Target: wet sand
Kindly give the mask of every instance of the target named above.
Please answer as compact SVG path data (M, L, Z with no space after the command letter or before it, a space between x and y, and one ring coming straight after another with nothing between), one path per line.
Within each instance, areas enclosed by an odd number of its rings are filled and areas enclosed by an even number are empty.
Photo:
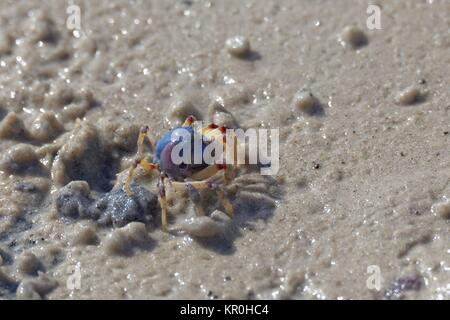
M450 299L450 201L450 128L449 124L450 4L447 0L376 1L381 8L381 30L369 30L366 25L368 1L345 0L341 1L133 1L75 1L81 11L81 29L75 33L66 26L68 2L12 1L0 1L0 298L15 299ZM168 192L170 226L184 231L172 235L161 230L160 209L156 201L158 174L137 173L134 198L127 197L121 187L136 153L136 142L140 127L147 124L154 141L191 114L204 121L244 128L275 128L280 130L280 170L276 176L262 176L253 168L241 168L238 177L225 189L235 208L235 218L228 219L213 193L204 192L202 202L208 216L196 220L193 205L185 196ZM371 286L378 271L382 281L379 290ZM72 276L79 270L79 289Z

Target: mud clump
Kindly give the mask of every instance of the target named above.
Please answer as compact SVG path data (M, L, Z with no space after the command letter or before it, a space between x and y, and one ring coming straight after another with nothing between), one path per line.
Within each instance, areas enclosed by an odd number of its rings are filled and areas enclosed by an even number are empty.
M218 101L214 101L209 105L208 110L208 117L209 121L215 124L220 126L224 126L228 128L237 128L238 126L237 121L232 114L225 109Z
M143 187L136 184L132 184L131 189L134 195L130 196L121 187L113 190L107 193L97 201L92 195L89 185L86 181L73 181L61 189L56 196L56 209L59 216L72 219L88 219L97 220L98 224L102 226L107 226L122 227L131 222L141 222L146 224L152 221L157 209L157 197L152 193Z
M58 282L54 279L49 277L41 272L39 272L38 278L27 278L22 281L19 285L16 292L16 297L19 299L33 300L37 300L44 299L46 295L52 291L52 290L58 286Z
M22 274L31 275L37 275L38 271L44 271L44 267L40 260L33 253L29 252L24 252L18 257L16 262L17 266L17 268Z
M71 87L66 84L62 83L57 83L52 86L50 91L45 94L44 102L47 107L54 110L57 110L71 103L75 99L75 95Z
M104 249L107 254L116 255L127 255L132 254L135 250L140 248L144 249L149 247L151 243L151 239L148 233L144 224L139 222L133 222L122 228L117 229L111 232L107 237L103 245Z
M193 217L185 220L181 227L185 232L194 237L201 238L209 238L217 236L224 234L229 227L231 223L231 219L224 213L218 210L216 210L209 216Z
M114 179L115 168L115 164L112 158L110 157L111 153L109 147L104 143L95 127L88 124L79 125L79 126L69 138L67 142L62 146L55 158L51 171L53 180L57 186L62 186L71 181L78 180L87 181L92 189L100 191L107 191L111 189L111 183Z
M100 241L96 231L95 228L92 227L88 225L81 225L76 227L76 231L74 235L71 240L71 244L75 245L76 246L80 246L97 245Z
M185 120L188 117L192 115L197 119L201 118L199 112L194 105L189 99L183 99L179 98L170 107L168 114L167 121L172 127L176 127L181 125Z
M90 188L88 183L84 181L72 181L60 190L59 191L56 198L56 209L59 215L62 217L77 219L93 218L92 210L90 209L91 205L94 201L90 196Z
M136 184L131 185L132 196L130 196L124 191L122 187L116 189L108 193L97 202L94 209L101 217L98 222L103 225L107 225L111 224L115 227L121 227L131 222L136 221L148 224L152 220L157 208L157 197L152 193L143 187Z
M20 139L24 137L25 131L24 125L22 120L18 116L15 112L9 112L2 120L0 123L0 139Z
M24 173L25 171L31 173L40 167L39 158L34 149L31 145L21 143L13 146L3 156L0 160L0 170L4 171L8 173Z
M113 150L129 152L133 152L136 147L136 142L138 138L140 127L139 125L132 123L120 123L120 121L111 121L111 119L101 119L98 123L98 127L103 128L100 131L100 138L104 141L108 141L108 142Z
M16 290L18 286L18 284L15 279L14 279L9 275L7 274L5 269L3 269L0 265L0 296L4 297L8 294L14 293Z
M58 136L63 130L63 126L57 119L54 113L50 112L44 112L36 117L31 126L29 130L29 134L31 138L38 141L43 142L50 140Z

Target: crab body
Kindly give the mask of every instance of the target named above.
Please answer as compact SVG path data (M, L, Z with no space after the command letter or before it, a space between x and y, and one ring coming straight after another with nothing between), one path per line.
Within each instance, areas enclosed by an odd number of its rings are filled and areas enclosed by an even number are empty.
M153 162L151 163L144 159L143 148L145 138L149 139L148 134L149 127L142 128L138 138L138 145L137 158L129 170L128 177L124 185L125 190L130 197L132 194L130 185L134 177L134 171L139 166L149 172L156 169L160 172L160 176L158 184L159 188L159 200L162 211L161 213L163 230L167 230L167 208L165 180L169 179L171 188L177 191L187 191L194 203L197 215L205 215L204 210L195 203L194 199L198 199L198 191L208 189L214 190L221 202L227 214L232 217L234 210L224 191L220 185L221 181L227 184L234 175L234 171L231 172L232 166L221 164L208 164L204 161L203 152L209 143L218 138L225 148L225 134L226 128L211 124L203 129L195 130L193 124L195 118L191 116L185 120L182 126L171 130L166 133L159 139L154 148ZM180 148L180 150L191 150L191 155L189 163L175 163L172 157L175 146L182 146L187 143L190 148ZM201 141L201 150L202 154L200 163L194 163L195 141ZM219 175L223 172L223 176Z
M153 163L157 164L162 172L168 175L167 176L176 181L183 181L198 172L206 168L209 165L204 162L202 156L202 163L196 164L192 163L192 160L189 164L185 163L175 164L172 160L172 154L174 146L181 144L190 144L190 150L192 151L191 160L194 156L194 146L195 136L202 144L202 154L209 141L203 137L201 133L195 131L193 127L189 126L187 127L179 127L171 130L164 134L161 139L157 142L155 152L153 159Z

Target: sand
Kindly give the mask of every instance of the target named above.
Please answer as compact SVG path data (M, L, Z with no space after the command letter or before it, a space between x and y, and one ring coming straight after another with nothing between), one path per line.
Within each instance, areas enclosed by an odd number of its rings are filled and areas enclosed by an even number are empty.
M450 203L450 129L449 125L450 3L446 0L375 1L381 10L381 29L370 30L366 24L369 1L268 1L79 1L81 30L67 28L69 2L61 1L11 1L0 1L0 299L450 299ZM225 189L235 208L235 218L229 219L212 193L205 193L202 202L207 215L196 219L194 207L186 196L169 193L169 225L180 232L168 233L161 231L160 210L155 201L157 174L137 173L135 198L128 199L120 187L134 158L139 127L148 125L154 141L191 114L207 122L212 121L232 127L280 129L280 170L275 176L261 176L255 168L241 168L238 177Z

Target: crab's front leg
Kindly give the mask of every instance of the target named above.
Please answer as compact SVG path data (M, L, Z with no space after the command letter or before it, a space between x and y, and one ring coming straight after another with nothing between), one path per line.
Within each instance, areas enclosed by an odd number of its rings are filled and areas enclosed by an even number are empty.
M196 118L192 115L191 115L187 117L182 125L182 127L188 127L193 125L193 124L196 120Z
M145 126L141 128L138 138L137 145L138 148L137 153L137 158L132 165L129 170L127 179L124 185L124 189L129 196L132 196L133 194L130 188L130 185L133 180L134 176L135 169L140 165L143 169L149 172L157 168L157 165L149 162L143 159L144 153L144 149L143 151L145 136L149 141L152 146L154 145L148 136L149 126Z
M142 156L144 150L143 150L145 138L147 138L149 142L152 147L152 149L155 149L155 146L152 140L150 139L149 134L149 127L147 126L143 126L142 128L141 126L140 132L138 138L137 144L138 150L138 155L141 156Z

